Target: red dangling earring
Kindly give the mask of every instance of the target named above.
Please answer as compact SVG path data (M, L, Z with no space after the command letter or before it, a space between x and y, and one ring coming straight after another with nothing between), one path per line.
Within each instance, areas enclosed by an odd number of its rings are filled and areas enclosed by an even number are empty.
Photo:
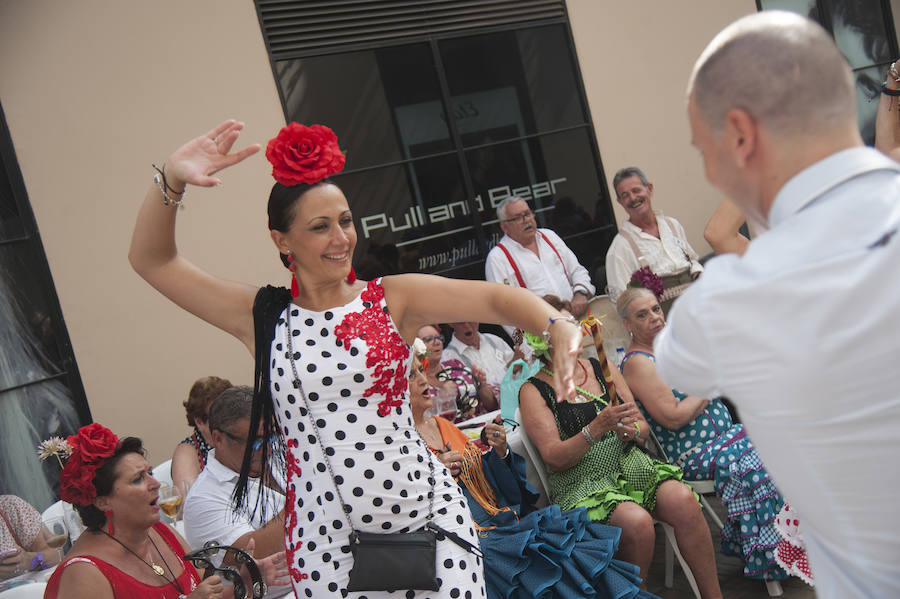
M356 277L355 272L352 266L351 267L350 271L346 278L347 282L351 284L355 282L356 281Z
M108 534L112 537L114 534L114 528L112 520L113 512L112 510L107 510L104 512L108 525Z
M299 288L295 272L297 267L293 264L294 258L292 254L288 254L287 259L289 264L288 268L292 273L291 290L291 294L292 298L297 298L299 294Z

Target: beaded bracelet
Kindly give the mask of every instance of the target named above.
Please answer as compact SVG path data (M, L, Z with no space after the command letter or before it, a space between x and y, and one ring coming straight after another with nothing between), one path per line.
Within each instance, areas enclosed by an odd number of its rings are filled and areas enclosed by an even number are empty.
M575 326L579 326L578 321L574 317L565 315L556 318L548 317L549 322L546 328L542 331L541 336L545 341L549 342L550 338L550 334L549 330L552 325L556 322L561 320L569 322Z
M893 89L888 86L887 82L882 84L881 93L889 96L896 97L900 96L900 89Z

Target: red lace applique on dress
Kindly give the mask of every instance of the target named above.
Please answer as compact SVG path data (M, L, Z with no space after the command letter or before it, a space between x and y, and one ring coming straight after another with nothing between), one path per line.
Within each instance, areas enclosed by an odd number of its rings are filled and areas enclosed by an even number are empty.
M286 465L289 481L299 481L301 474L300 461L293 452L299 447L296 439L287 439ZM286 530L292 531L296 528L297 522L296 508L297 504L295 482L291 482L287 487L285 505L287 513ZM297 562L294 558L295 552L302 547L302 541L292 541L286 544L285 550L291 576L296 583L308 578L308 574L302 572L296 567Z
M348 351L352 339L359 338L364 340L368 348L366 355L366 366L374 369L372 376L374 383L364 391L363 396L381 395L385 398L378 403L378 414L387 417L393 407L402 406L402 398L407 388L407 378L404 365L409 355L409 348L390 321L389 313L384 303L384 291L378 280L369 281L366 289L360 296L366 307L360 312L348 313L340 324L336 325L334 333Z

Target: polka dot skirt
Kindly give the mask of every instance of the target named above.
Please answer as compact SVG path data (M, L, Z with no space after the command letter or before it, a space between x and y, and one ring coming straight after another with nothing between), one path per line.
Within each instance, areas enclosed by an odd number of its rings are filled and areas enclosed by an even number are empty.
M272 344L271 384L274 403L288 451L286 542L294 588L298 597L406 597L411 598L440 597L478 599L485 596L481 560L448 540L438 541L437 575L441 582L439 591L351 592L345 591L353 561L348 540L350 531L300 393L294 386L286 335L291 335L296 367L339 489L350 510L348 516L357 530L378 533L400 533L422 528L428 512L429 460L433 460L436 476L434 506L435 522L478 546L475 531L463 494L441 463L429 452L414 427L406 391L410 353L390 317L378 279L347 305L317 313L291 305L291 331L287 330L285 315L279 320Z

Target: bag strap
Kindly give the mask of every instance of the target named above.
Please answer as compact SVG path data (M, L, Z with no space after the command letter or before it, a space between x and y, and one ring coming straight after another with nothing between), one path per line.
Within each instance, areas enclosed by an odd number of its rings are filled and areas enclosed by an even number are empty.
M357 532L349 517L350 508L343 499L340 488L335 479L334 473L318 428L309 405L308 399L299 376L295 361L292 340L291 311L290 309L286 311L286 321L285 334L290 362L293 376L293 385L299 392L306 408L307 416L312 426L318 443L321 447L323 458L341 504L344 517L353 533ZM436 483L433 460L429 451L429 464L431 489L428 496L429 500L429 505L426 528L433 523L433 505Z
M478 557L484 558L481 549L467 541L455 533L449 531L436 524L433 520L429 520L425 527L425 528L442 535L460 547Z
M4 514L2 509L0 509L0 515L5 523L14 541L21 547L25 548L25 545L21 541L16 534L15 530L8 519L6 515Z
M502 243L498 243L497 245L502 251L506 256L513 270L519 286L523 288L527 288L523 278L511 254L508 250Z

